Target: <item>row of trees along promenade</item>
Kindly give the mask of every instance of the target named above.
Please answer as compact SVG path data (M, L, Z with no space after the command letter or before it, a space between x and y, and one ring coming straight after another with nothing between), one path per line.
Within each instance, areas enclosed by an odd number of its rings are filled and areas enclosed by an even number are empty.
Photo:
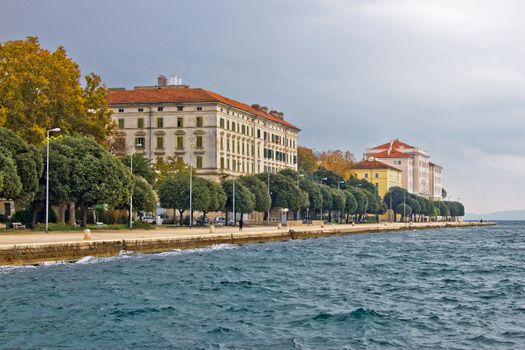
M262 212L266 221L271 210L287 209L294 219L321 219L336 223L367 220L376 218L391 209L404 220L452 220L465 214L461 203L444 201L434 202L408 193L400 188L392 188L383 199L378 196L375 186L364 180L358 180L349 176L354 163L351 152L335 151L323 152L318 156L306 148L299 148L299 171L284 170L276 174L259 174L214 182L195 176L187 165L174 158L160 159L153 163L139 154L120 158L110 152L108 141L115 129L107 103L107 90L96 73L87 74L82 86L79 66L69 58L64 48L60 47L52 52L41 48L37 38L31 37L24 40L11 41L0 44L0 78L0 198L15 201L16 212L10 221L24 223L34 228L43 221L46 203L46 146L49 142L49 202L56 210L52 211L50 219L60 225L87 225L94 213L109 223L126 223L131 196L133 199L133 213L154 212L158 201L165 208L173 209L177 216L175 223L184 224L184 216L194 218L195 210L203 220L209 213L218 211L243 213ZM48 131L60 127L60 132L47 137ZM190 215L190 178L192 183L191 210Z

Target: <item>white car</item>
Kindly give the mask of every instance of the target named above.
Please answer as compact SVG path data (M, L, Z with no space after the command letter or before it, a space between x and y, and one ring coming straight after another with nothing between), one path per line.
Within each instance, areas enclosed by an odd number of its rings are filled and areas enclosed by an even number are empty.
M224 217L217 217L214 219L214 223L218 225L225 225L226 221ZM233 225L233 220L229 219L228 222L229 225Z
M145 215L147 216L142 216L141 219L142 222L145 223L153 224L155 222L155 218L153 216Z

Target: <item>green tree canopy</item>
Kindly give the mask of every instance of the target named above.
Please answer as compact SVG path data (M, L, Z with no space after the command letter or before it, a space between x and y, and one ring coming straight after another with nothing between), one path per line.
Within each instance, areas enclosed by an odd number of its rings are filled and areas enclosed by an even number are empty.
M17 171L16 165L15 161L11 158L11 154L5 152L0 147L0 177L1 181L0 192L0 198L9 199L15 199L19 197L22 189L22 183Z
M239 178L240 183L241 183L249 190L254 194L255 198L255 206L254 210L260 212L265 212L269 210L271 206L271 197L268 192L268 188L266 183L262 181L259 177L255 176L246 176Z
M312 175L312 179L317 182L320 183L322 178L323 180L324 178L328 179L323 181L323 184L327 185L333 188L337 188L338 187L337 183L343 181L343 177L334 172L323 167L319 167Z
M255 197L243 184L236 180L235 185L235 213L249 213L253 211L255 207ZM222 185L227 198L225 208L228 211L233 211L233 180L226 180Z
M18 182L14 178L4 179L4 186L14 188L8 189L11 196L16 194L16 196L10 198L16 201L18 206L25 207L33 201L38 190L39 179L43 171L43 158L38 149L34 146L30 145L12 131L5 128L0 128L0 149L5 156L11 158L14 162L21 186L18 191Z
M355 214L356 213L358 208L358 204L356 199L352 192L348 190L343 191L343 192L345 196L345 206L344 213L347 215Z
M302 178L299 183L301 190L307 194L309 207L314 211L320 210L323 203L323 199L321 191L321 185L308 178Z
M133 198L133 207L134 211L155 212L157 203L156 195L150 183L146 181L143 177L135 175L134 177Z
M346 190L350 191L355 198L357 203L357 207L356 214L365 214L368 208L368 200L366 195L362 189L353 187L350 187Z
M133 161L133 175L138 175L145 179L152 187L155 183L156 177L155 169L154 171L153 166L148 158L147 158L142 154L136 153L132 155ZM121 159L128 168L132 169L130 167L131 156L128 155Z
M335 211L344 211L346 202L346 197L343 190L333 189L332 190L332 204L331 209Z
M404 213L405 216L411 216L412 214L412 209L409 205L401 203L400 203L396 206L395 211L395 212L399 213L402 217Z

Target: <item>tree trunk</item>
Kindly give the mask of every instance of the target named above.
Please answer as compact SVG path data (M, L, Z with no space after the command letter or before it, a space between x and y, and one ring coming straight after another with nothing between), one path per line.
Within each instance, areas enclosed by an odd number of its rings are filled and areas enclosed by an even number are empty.
M61 202L58 207L58 223L62 225L65 225L65 220L66 204L65 202Z
M183 226L183 214L184 210L178 210L179 212L179 225L182 226Z
M75 208L75 204L73 201L69 201L68 206L69 204L69 215L68 224L71 226L76 226L76 221Z
M81 206L82 218L82 226L85 228L87 225L87 206Z

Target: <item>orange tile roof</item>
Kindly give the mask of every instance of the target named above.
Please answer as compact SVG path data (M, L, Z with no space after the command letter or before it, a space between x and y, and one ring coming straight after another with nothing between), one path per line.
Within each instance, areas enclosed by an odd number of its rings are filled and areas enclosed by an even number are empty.
M412 157L395 149L392 150L386 150L379 153L372 155L376 158L410 158Z
M400 169L384 163L375 159L373 160L363 160L356 164L356 169L392 169L397 171L401 171Z
M117 89L109 91L108 101L108 105L113 105L151 103L183 103L206 102L220 102L245 111L262 117L266 119L300 131L298 127L271 114L263 112L245 104L235 100L227 98L217 93L201 88L187 88L181 87L179 88L163 88L159 89L151 88L137 88L133 90L123 90Z
M384 149L386 150L392 148L392 149L407 148L416 148L412 146L402 142L397 139L396 139L386 143L375 147L372 149Z

